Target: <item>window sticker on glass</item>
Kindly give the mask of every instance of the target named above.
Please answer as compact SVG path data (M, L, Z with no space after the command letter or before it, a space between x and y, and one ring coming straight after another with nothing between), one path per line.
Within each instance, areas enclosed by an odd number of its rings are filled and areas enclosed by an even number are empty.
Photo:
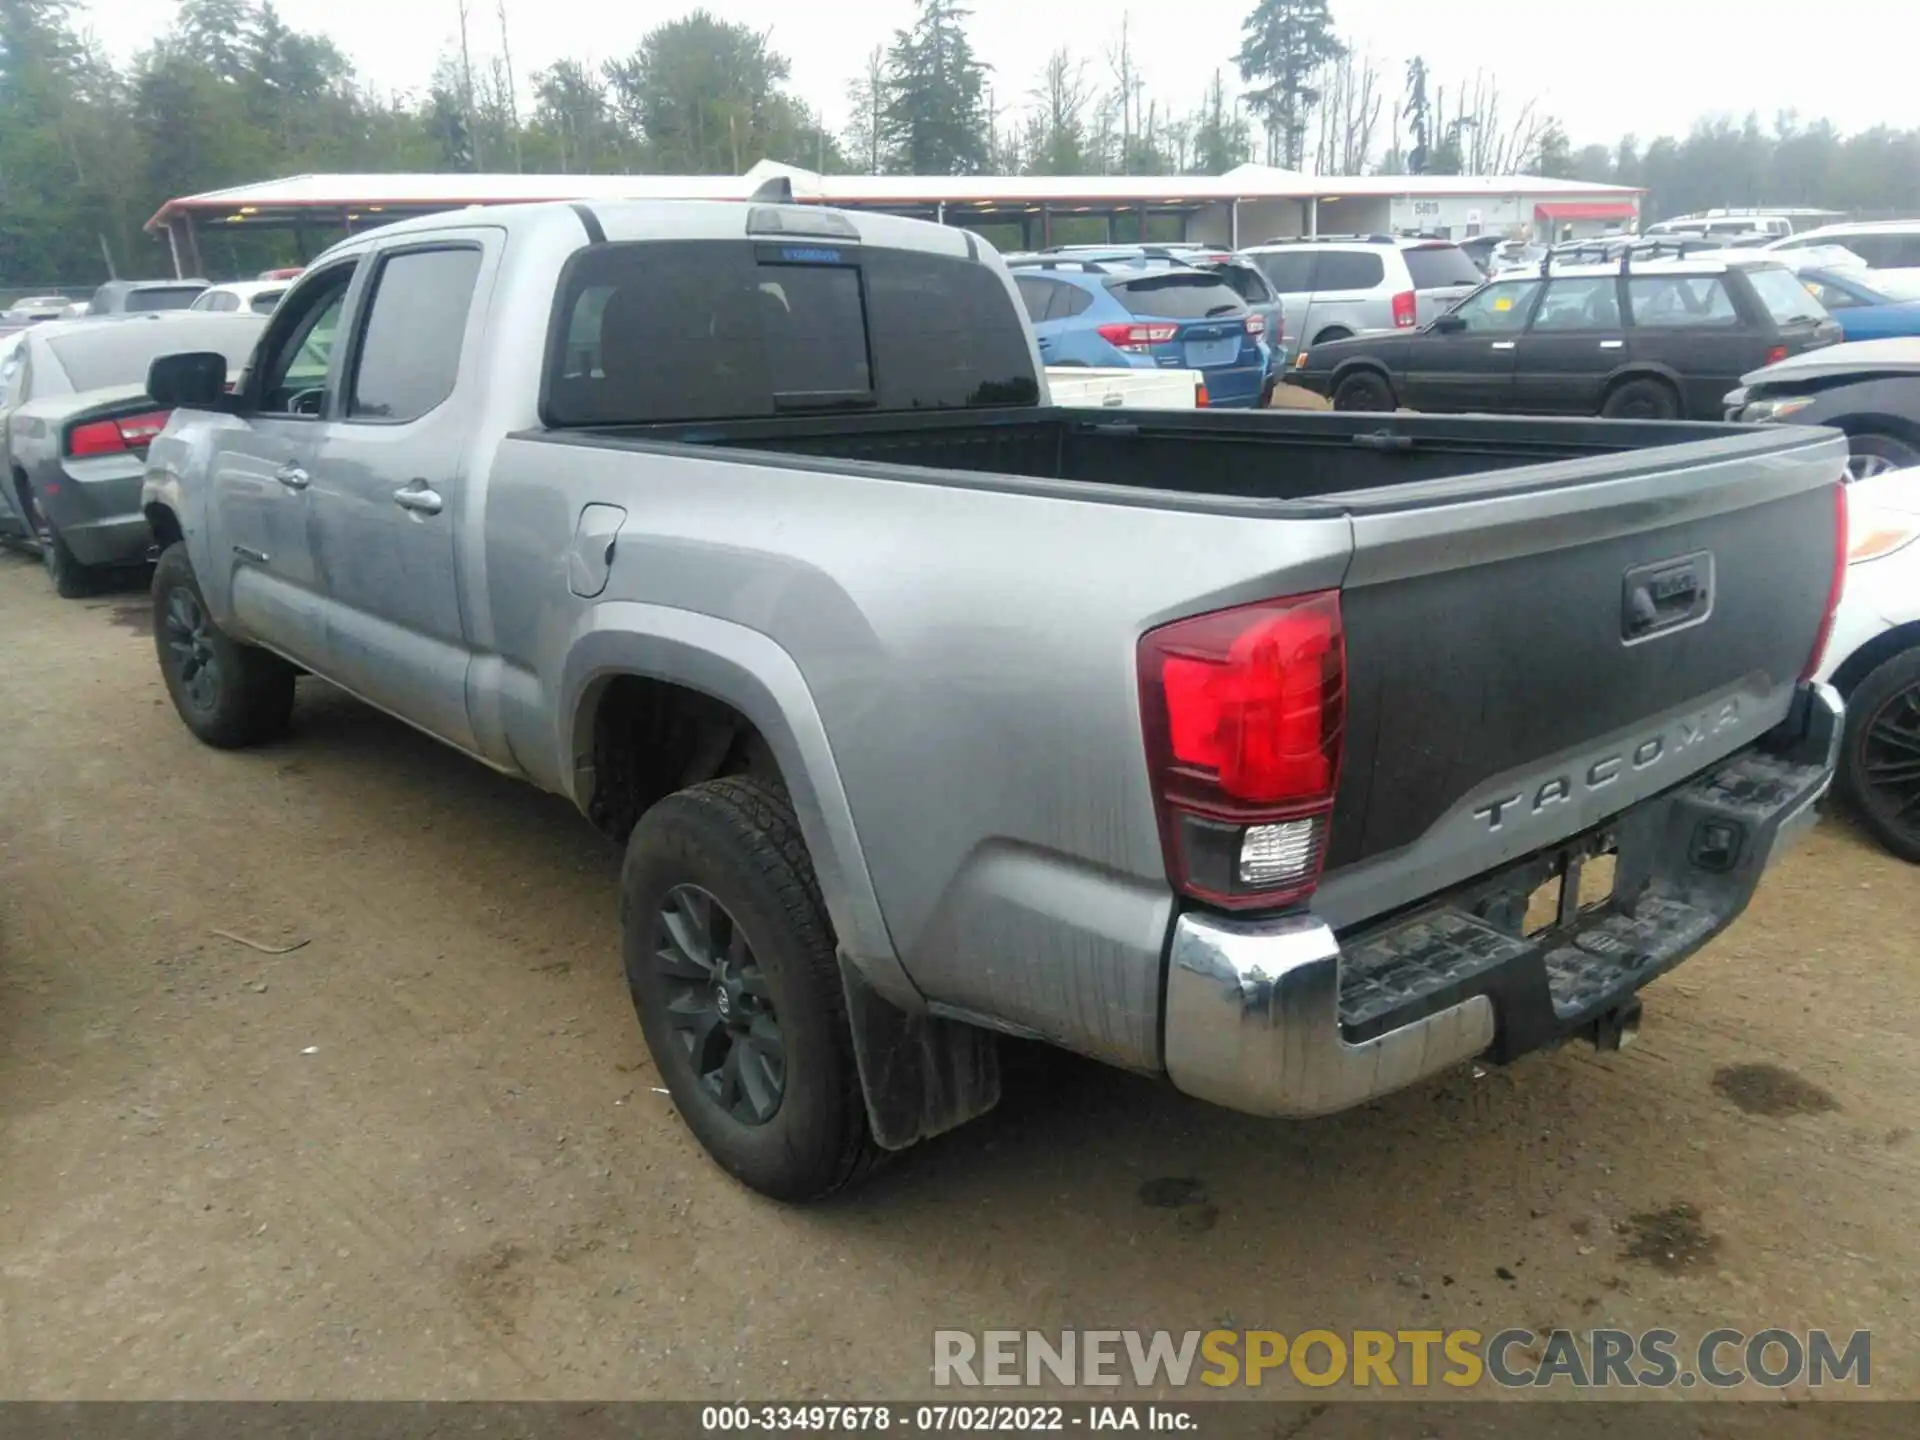
M1512 295L1502 295L1495 298L1494 303L1495 312L1505 312L1511 310L1513 303Z

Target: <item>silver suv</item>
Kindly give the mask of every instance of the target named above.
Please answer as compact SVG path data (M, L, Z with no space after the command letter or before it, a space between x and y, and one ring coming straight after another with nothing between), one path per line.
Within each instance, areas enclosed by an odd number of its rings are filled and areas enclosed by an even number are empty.
M1443 313L1482 282L1483 276L1462 247L1448 241L1375 235L1280 238L1245 250L1279 295L1286 317L1286 365L1298 349L1364 333L1414 329Z

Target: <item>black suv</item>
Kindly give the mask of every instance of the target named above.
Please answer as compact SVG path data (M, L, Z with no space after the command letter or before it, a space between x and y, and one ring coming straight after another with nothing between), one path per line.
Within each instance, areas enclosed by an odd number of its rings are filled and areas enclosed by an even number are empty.
M1410 334L1367 334L1314 347L1298 359L1287 380L1331 398L1336 409L1595 415L1635 419L1722 418L1724 396L1751 370L1841 340L1841 328L1789 270L1762 256L1687 256L1641 260L1629 248L1614 262L1561 264L1550 258L1537 273L1507 273L1487 283L1432 323Z

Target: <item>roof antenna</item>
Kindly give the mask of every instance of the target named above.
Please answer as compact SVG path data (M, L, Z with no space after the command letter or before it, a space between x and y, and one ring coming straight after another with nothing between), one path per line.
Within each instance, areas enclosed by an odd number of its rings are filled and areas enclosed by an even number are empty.
M794 204L794 197L790 177L783 175L778 175L769 178L761 183L748 198L752 202L775 204Z

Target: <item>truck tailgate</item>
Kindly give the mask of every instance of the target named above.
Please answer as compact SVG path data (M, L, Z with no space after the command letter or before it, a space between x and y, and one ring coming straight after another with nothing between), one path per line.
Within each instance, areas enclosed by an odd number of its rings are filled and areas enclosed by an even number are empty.
M1835 574L1844 443L1820 431L1781 448L1755 449L1748 436L1644 452L1644 466L1622 475L1618 459L1556 467L1550 489L1536 468L1347 496L1356 555L1342 596L1348 687L1345 745L1324 879L1313 908L1338 927L1382 914L1591 827L1748 744L1783 719L1824 624Z

